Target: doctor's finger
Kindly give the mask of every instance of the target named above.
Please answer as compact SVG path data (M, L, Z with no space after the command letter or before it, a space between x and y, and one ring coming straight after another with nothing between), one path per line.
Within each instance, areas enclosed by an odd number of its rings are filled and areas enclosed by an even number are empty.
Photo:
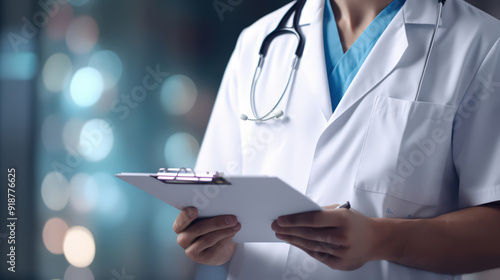
M277 220L279 226L284 227L340 227L346 224L348 217L349 211L337 210L330 210L326 211L310 212L284 216L280 216Z
M173 224L173 228L176 233L178 234L180 233L190 225L198 216L198 212L196 208L192 207L188 207L181 211L175 220Z
M341 228L323 228L301 227L280 227L275 220L272 224L272 229L277 233L287 235L295 236L314 241L332 244L339 246L348 246L347 241L344 235L344 230Z
M337 245L330 244L322 242L314 241L294 236L280 234L276 234L276 237L293 245L300 248L304 248L311 251L311 252L315 252L322 253L334 256L340 256L345 249Z
M337 207L341 204L335 204L331 205L325 206L323 208L326 210L338 210L338 209Z
M325 253L320 252L311 250L308 249L296 244L293 245L306 253L313 258L328 265L329 265L329 263L341 260L339 257Z
M180 233L178 234L177 241L181 247L186 248L192 244L199 237L212 232L223 229L235 227L238 223L235 216L230 215L228 216L220 216L201 220L197 221Z
M229 243L237 232L241 229L241 225L237 223L237 225L233 227L215 231L207 234L199 238L192 244L186 249L186 254L189 256L193 255L193 256L201 254L203 250L204 251L211 248L220 243Z
M211 260L219 258L222 255L224 255L224 252L227 252L228 248L232 247L234 251L236 244L232 242L234 235L233 235L223 239L217 243L213 246L201 252L198 256L199 259L204 260Z

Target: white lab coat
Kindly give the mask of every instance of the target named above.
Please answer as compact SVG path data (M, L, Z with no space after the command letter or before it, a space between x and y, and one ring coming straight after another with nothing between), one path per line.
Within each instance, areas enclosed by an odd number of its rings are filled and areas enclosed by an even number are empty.
M420 96L415 100L418 85L437 14L437 0L408 0L380 38L332 115L323 48L323 14L324 0L307 0L300 21L306 40L305 50L294 84L279 107L285 114L285 118L264 122L243 122L239 117L241 113L251 116L249 97L252 77L258 61L258 51L265 36L274 29L291 4L271 13L243 31L227 67L199 156L197 169L221 170L229 174L262 175L277 176L323 206L350 201L354 209L370 217L405 218L431 218L463 208L500 200L500 85L500 22L460 0L447 0L436 42ZM230 263L228 279L350 279L355 280L460 279L460 276L436 274L384 261L369 262L356 271L346 272L333 270L311 258L295 247L280 243L240 243ZM294 37L284 37L273 42L256 93L256 108L261 115L268 112L279 97L286 81L296 45Z

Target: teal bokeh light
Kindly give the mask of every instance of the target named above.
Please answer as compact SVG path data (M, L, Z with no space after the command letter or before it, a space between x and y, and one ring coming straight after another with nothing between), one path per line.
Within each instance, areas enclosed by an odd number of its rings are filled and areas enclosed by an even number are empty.
M96 208L98 216L103 220L103 224L108 225L116 225L123 221L128 211L128 202L125 195L118 186L114 177L107 173L97 173L92 175L93 179L97 182L98 188L98 199ZM91 192L89 195L93 195Z
M104 50L93 54L89 61L89 66L97 70L102 74L104 81L104 89L109 89L116 85L122 74L123 70L123 65L121 60L119 56L115 52L108 50Z
M197 156L199 149L199 144L197 140L191 135L187 133L176 133L168 138L165 147L164 153L166 162L168 167L179 167L194 168L196 161Z
M31 80L34 76L36 72L37 64L37 54L30 52L21 52L19 53L4 53L0 54L0 78L8 80Z
M98 101L102 94L104 89L104 82L101 74L95 69L91 67L85 67L78 70L74 75L71 82L70 86L70 90L71 96L74 102L79 106L84 107L88 107L94 105Z

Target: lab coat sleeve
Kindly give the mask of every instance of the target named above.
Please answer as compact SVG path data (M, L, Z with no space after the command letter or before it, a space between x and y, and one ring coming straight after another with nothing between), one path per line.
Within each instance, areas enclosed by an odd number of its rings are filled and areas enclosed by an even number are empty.
M218 171L230 175L237 175L241 173L241 164L242 152L241 145L239 109L238 94L238 70L240 66L240 52L243 33L242 32L227 66L219 90L212 113L198 157L196 166L196 170L201 171Z
M500 74L500 38L494 45L480 67L473 81L459 106L455 117L453 139L453 156L459 180L459 186L458 199L460 208L475 206L500 200Z

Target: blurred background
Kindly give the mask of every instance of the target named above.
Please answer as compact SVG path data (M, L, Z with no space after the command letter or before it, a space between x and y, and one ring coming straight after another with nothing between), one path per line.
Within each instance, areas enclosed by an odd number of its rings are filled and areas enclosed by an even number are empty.
M107 1L87 0L1 0L0 5L0 141L1 176L7 178L7 168L16 169L16 273L7 272L7 242L9 233L3 224L7 219L7 194L5 187L1 193L0 229L1 261L0 279L63 279L80 280L103 279L225 279L226 268L197 265L190 261L176 242L176 236L171 228L178 211L141 191L114 178L113 174L124 171L135 172L154 172L160 167L183 166L190 167L194 165L224 69L241 30L259 18L285 4L289 0L216 0L212 1L178 0ZM500 19L500 2L484 0L469 1ZM466 279L500 279L497 272L485 272L477 275L469 275Z

